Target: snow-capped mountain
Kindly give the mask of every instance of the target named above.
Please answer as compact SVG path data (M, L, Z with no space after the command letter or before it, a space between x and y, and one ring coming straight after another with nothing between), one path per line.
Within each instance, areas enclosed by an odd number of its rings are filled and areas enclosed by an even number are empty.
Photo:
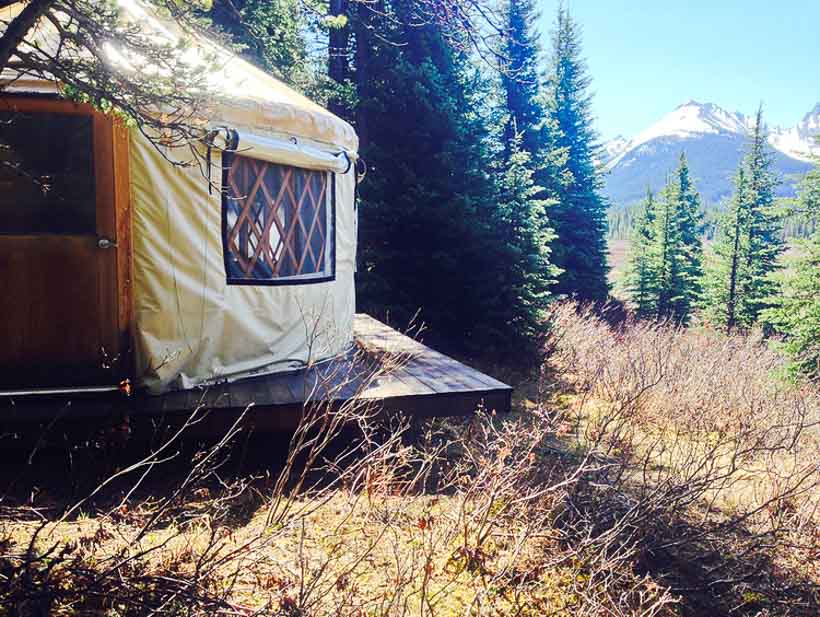
M618 205L627 205L642 198L648 185L657 190L663 186L667 174L675 168L680 153L685 152L694 178L703 199L708 203L716 203L731 194L733 176L754 123L754 117L737 112L729 112L716 105L690 100L666 115L659 121L629 140L620 136L605 144L602 153L606 172L606 192L612 203ZM781 195L793 195L795 182L809 167L812 154L820 155L820 148L813 139L820 134L820 102L796 126L788 128L769 128L769 142L773 149L774 168L781 174L784 182L779 191Z
M787 129L776 127L770 131L769 140L773 147L787 155L802 160L810 160L812 154L820 156L820 146L814 139L820 135L820 103L817 103L812 111L808 112L799 124Z
M619 135L603 144L603 150L604 160L608 162L613 160L627 149L630 142L630 140L621 135Z

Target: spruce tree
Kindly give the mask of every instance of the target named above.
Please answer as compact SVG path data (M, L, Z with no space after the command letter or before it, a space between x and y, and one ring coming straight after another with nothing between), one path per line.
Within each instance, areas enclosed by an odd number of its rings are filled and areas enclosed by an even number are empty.
M506 117L504 121L503 140L506 153L508 157L515 141L520 140L518 148L528 153L533 170L535 183L543 189L542 198L556 198L564 182L567 149L558 147L556 139L558 129L554 120L546 113L544 84L539 72L541 54L535 22L539 19L532 0L508 0L506 6L507 30L504 47L504 62L501 68L501 81L505 99Z
M505 330L497 340L508 339L506 348L532 356L536 352L543 331L547 307L553 297L550 290L559 271L550 263L550 246L555 232L547 225L549 201L537 197L544 191L534 182L529 153L520 148L521 137L513 141L507 153L495 166L497 215L494 234L501 250L499 257L504 260L502 274L494 297L486 302L490 312L491 322L502 325Z
M538 154L544 147L541 131L544 124L545 115L541 97L542 93L541 80L539 74L539 59L540 53L534 23L537 17L532 0L508 0L506 7L507 29L504 47L505 57L501 72L501 79L504 90L508 117L505 123L503 139L507 150L511 150L515 141L521 141L519 147L532 155Z
M820 381L820 228L815 228L810 238L797 244L797 255L787 272L783 274L780 291L773 300L774 306L764 313L765 320L785 338L782 347L791 360L789 368L791 376L805 378L815 382ZM808 173L801 186L797 216L807 221L820 217L820 159L818 159L814 169Z
M741 310L745 326L756 322L761 312L771 306L772 299L777 290L777 284L771 275L779 268L778 259L784 249L781 231L781 219L775 209L775 200L774 193L778 182L772 170L772 157L762 117L762 108L758 108L747 166L750 208L748 226L746 231L748 251L745 256L747 276L740 294Z
M555 291L589 301L604 301L608 294L606 246L607 222L605 201L601 195L602 181L595 163L595 156L599 148L592 125L590 85L591 81L581 54L581 30L564 8L559 8L552 40L552 49L546 100L547 113L557 129L555 145L566 150L566 182L558 191L558 203L551 213L557 236L553 252L553 262L562 270Z
M681 319L676 310L684 293L682 238L678 193L678 188L673 179L669 178L655 206L654 242L652 246L651 257L656 293L654 300L656 318L661 319L666 318Z
M678 167L670 177L658 198L649 191L637 221L633 239L627 278L628 287L638 316L660 319L671 319L677 323L687 323L700 296L701 287L702 247L700 228L700 199L691 182L686 157L682 153Z
M704 313L709 322L723 327L730 333L737 322L738 282L742 275L741 270L743 262L742 257L745 252L743 232L746 226L748 191L745 171L742 164L735 175L735 190L726 213L719 218L715 239L705 278Z
M498 311L495 322L507 324L514 347L536 349L543 327L546 306L552 297L550 290L559 271L550 263L550 244L554 237L549 211L561 182L561 167L565 161L565 154L554 144L554 126L544 110L543 99L544 91L538 68L540 54L534 22L537 17L531 0L509 0L506 6L508 31L505 46L506 62L500 73L501 105L493 117L500 118L501 128L491 137L490 151L496 150L492 172L496 187L496 205L498 222L495 227L501 252L499 257L507 263L502 273L505 279L492 303Z
M656 315L657 279L654 267L653 250L655 238L655 197L648 186L646 197L641 206L632 235L630 250L629 263L626 276L627 290L635 307L636 316L640 318Z
M699 303L702 293L703 261L702 226L702 216L700 198L691 180L687 160L682 151L674 179L675 187L678 225L680 232L680 291L673 303L672 313L678 319L686 323L694 308Z
M773 273L778 269L778 258L783 250L779 219L774 207L774 190L778 183L771 170L771 159L762 117L762 109L759 109L747 154L743 158L736 179L736 189L729 211L720 223L711 268L706 280L706 292L704 302L707 317L730 332L736 328L748 329L758 321L762 311L771 306L776 289Z
M384 5L391 19L373 19L363 37L357 31L356 80L358 91L357 129L364 138L361 153L369 168L367 180L360 185L360 254L357 281L359 309L391 317L396 323L405 324L421 309L421 317L430 327L430 336L449 339L444 342L481 344L504 324L490 323L486 306L504 281L502 247L494 234L494 185L487 171L486 128L478 115L471 112L479 103L474 81L463 53L456 51L435 23L415 25L411 0L394 0Z
M797 246L798 255L791 263L790 272L783 277L779 294L772 299L772 306L764 314L765 319L777 332L785 337L782 347L791 360L789 368L792 375L796 377L804 377L816 382L820 381L820 233L816 231L809 239L799 242Z

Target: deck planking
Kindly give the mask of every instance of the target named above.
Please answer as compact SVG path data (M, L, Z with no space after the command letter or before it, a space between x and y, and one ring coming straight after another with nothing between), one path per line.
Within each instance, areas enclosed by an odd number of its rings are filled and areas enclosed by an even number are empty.
M439 352L367 315L357 314L354 320L354 345L349 351L337 357L295 371L252 377L184 391L176 391L156 396L137 394L120 406L133 416L170 416L188 413L197 408L206 408L218 415L224 411L226 419L252 407L255 423L263 428L285 428L298 420L306 402L320 401L338 405L355 400L377 405L386 410L427 417L472 414L479 406L499 412L509 412L512 388L506 384ZM81 416L85 406L75 401L71 415ZM97 407L101 411L112 406L105 404Z
M307 401L326 401L340 403L355 399L382 403L389 408L399 408L414 398L413 410L428 415L460 415L473 411L480 405L501 412L509 411L511 387L423 344L367 315L357 314L354 320L354 348L340 356L296 371L248 378L211 387L219 392L205 396L203 404L214 408L273 407L300 405ZM191 408L190 393L170 393L165 395L164 412L183 411Z

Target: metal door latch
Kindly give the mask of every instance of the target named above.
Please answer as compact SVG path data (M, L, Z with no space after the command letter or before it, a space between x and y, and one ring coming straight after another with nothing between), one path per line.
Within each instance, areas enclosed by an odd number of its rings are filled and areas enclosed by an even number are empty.
M117 248L117 243L105 237L98 238L97 246L102 249Z

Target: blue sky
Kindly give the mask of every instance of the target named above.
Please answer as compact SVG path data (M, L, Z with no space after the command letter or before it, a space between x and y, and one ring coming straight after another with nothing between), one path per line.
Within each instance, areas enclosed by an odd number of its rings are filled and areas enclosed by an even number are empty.
M820 0L655 0L571 0L565 3L582 27L584 48L593 81L594 105L598 131L605 140L620 134L630 137L689 99L715 103L729 110L752 113L762 101L767 122L774 125L792 126L820 100ZM537 0L542 14L539 24L545 49L558 0Z

